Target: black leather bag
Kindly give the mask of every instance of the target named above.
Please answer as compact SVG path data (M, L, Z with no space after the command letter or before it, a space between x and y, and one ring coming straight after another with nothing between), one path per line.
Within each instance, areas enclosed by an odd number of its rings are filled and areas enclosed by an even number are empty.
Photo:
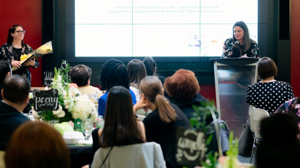
M250 125L246 124L244 124L244 129L238 140L239 145L238 147L239 151L239 155L243 156L244 157L250 157L251 155L252 148L254 139L253 136L252 132L250 128Z

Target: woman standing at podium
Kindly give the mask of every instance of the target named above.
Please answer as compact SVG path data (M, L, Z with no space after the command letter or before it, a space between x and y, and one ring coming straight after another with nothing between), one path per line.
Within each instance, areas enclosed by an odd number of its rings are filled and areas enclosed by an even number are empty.
M223 47L223 52L222 56L223 58L234 57L250 57L259 58L259 50L258 46L256 42L250 38L248 28L246 24L242 21L237 21L233 26L233 37L225 40Z

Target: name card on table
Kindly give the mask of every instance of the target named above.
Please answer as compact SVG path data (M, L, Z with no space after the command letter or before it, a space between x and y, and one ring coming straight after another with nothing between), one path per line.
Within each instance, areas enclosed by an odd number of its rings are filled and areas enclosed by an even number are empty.
M57 110L59 107L58 97L58 93L57 89L53 89L45 91L34 89L36 90L33 90L34 108L35 111L53 110Z
M188 166L201 166L201 162L203 161L206 152L205 133L201 131L197 131L190 129L185 129L181 127L180 126L177 130L177 151L176 155L177 163L181 165Z

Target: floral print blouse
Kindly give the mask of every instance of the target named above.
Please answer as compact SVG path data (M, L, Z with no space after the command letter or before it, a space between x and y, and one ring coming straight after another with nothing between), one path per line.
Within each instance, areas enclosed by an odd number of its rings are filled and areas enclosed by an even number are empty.
M297 99L300 99L297 97L295 98L293 98L280 105L276 111L275 110L274 114L277 113L288 113L295 117L296 118L298 122L298 126L299 130L298 137L300 140L300 104L297 104Z
M249 57L258 58L260 57L259 53L259 49L257 43L253 40L251 40L251 44L250 49L245 52L243 51L243 47L245 46L235 45L237 47L234 47L234 43L233 38L228 38L230 39L226 39L223 46L223 50L226 51L231 48L233 47L234 49L231 51L227 52L223 52L222 57L239 57L244 55L245 54Z
M13 60L21 61L20 60L20 56L24 54L27 54L33 51L31 47L27 44L23 43L22 46L21 51L21 55L17 54L15 50L14 50L12 46L6 43L2 45L0 49L0 59L1 61L5 61L9 62L10 65ZM29 69L30 68L26 66L22 66L22 67L15 71L13 71L13 74L18 74L23 76L27 78L30 83L31 83L31 74ZM31 66L31 68L36 68L40 65L39 64L38 60L35 60L35 66Z

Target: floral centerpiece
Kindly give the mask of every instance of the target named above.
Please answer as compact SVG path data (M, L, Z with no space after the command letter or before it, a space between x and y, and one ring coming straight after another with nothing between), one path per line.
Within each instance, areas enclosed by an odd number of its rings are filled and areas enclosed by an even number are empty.
M47 87L46 86L45 90L50 89L58 89L58 96L59 106L58 110L53 111L49 110L39 111L37 112L33 110L33 116L40 118L45 121L57 120L60 122L80 120L83 120L88 118L92 118L95 123L97 116L97 112L94 103L91 102L87 95L82 95L79 91L75 85L70 85L71 81L68 74L71 67L66 61L63 61L61 66L59 69L55 68L54 71L54 76L51 88Z

